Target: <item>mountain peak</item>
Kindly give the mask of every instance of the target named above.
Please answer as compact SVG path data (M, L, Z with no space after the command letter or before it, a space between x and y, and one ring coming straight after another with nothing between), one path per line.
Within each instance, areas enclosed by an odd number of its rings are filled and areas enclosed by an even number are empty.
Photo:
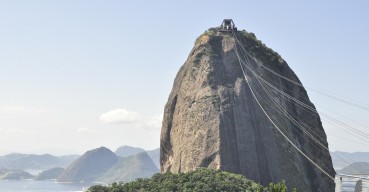
M105 147L100 147L86 152L72 163L63 173L59 176L58 181L65 182L78 182L82 181L91 182L97 178L103 173L111 168L118 160L118 158L112 151Z
M320 135L319 141L323 144L315 150L313 159L324 165L325 171L334 176L334 170L332 166L330 153L321 146L327 147L326 136L319 115L307 113L268 85L287 92L293 97L298 98L311 108L316 109L310 101L306 91L297 77L280 55L258 40L254 34L229 27L224 30L224 23L221 27L211 28L198 38L186 62L180 69L174 81L173 87L165 106L161 138L161 172L188 172L202 166L241 174L264 185L274 181L286 180L288 186L297 187L299 191L334 191L334 183L303 156L279 133L266 114L277 123L296 145L301 147L302 151L310 153L317 145L306 141L307 133L296 131L299 127L285 117L281 109L287 111L300 122L309 126L314 135ZM287 81L281 77L288 78L296 84Z

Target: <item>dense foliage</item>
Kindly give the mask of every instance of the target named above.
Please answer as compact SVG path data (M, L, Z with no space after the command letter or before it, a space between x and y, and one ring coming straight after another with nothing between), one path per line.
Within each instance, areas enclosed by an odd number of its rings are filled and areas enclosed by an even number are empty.
M264 187L252 181L246 179L244 176L223 171L207 169L202 168L192 172L176 174L169 173L161 174L156 174L150 179L138 179L135 181L127 183L119 183L121 184L114 183L108 187L99 185L92 186L89 190L91 192L133 192L160 191L164 192L171 191L196 192L214 192L218 191L237 192L286 192L287 188L284 182L278 183L271 183L268 187Z

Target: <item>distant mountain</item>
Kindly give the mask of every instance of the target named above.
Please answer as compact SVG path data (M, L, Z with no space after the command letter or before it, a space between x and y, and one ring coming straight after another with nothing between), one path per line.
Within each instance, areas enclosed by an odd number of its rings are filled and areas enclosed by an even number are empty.
M138 154L144 152L145 152L145 150L141 148L133 147L124 145L124 146L119 147L115 152L115 154L121 157L126 157ZM149 156L157 167L160 169L160 150L158 147L157 149L146 151Z
M131 181L137 178L146 178L150 177L154 174L159 172L158 168L150 157L145 151L137 154L126 157L118 157L115 153L104 147L88 151L77 159L66 169L60 174L57 180L61 182L78 182L82 181L89 182L100 182L109 183L122 181L126 182ZM54 170L49 170L41 173L38 177L41 179L45 179L45 177L40 178L41 175L47 175L48 178L59 174L57 173L54 174ZM149 151L154 158L158 156L158 150ZM126 147L122 149L136 149L138 148Z
M348 174L352 175L361 174L369 174L369 163L367 162L355 162L336 172L343 174Z
M133 155L135 155L142 152L145 152L145 150L141 148L138 148L124 145L124 146L119 147L115 152L115 154L121 157L127 157Z
M1 169L0 174L0 180L17 180L28 179L32 179L35 177L29 173L22 170L17 169L13 170L7 169Z
M369 152L356 152L352 153L346 152L337 151L335 152L331 152L331 154L333 165L336 170L339 170L347 166L348 164L345 161L347 161L348 163L361 162L369 162ZM344 159L344 161L339 158L337 157L340 157Z
M0 156L0 168L11 169L23 169L21 170L29 169L42 170L51 168L56 167L64 167L68 166L71 162L77 158L78 156L74 155L58 157L50 155L51 154L36 155L32 154L25 154L13 153L8 155L2 156Z
M160 149L159 148L149 151L147 151L147 153L150 157L154 163L156 165L159 170L160 168Z
M66 169L59 167L55 167L57 168L53 168L43 171L40 173L38 175L35 179L40 180L44 180L57 179L65 170Z
M61 182L81 182L79 181L91 182L93 181L107 171L118 162L118 156L110 150L104 147L99 148L88 151L81 156L77 159L61 174L57 180Z
M67 155L63 156L57 156L61 161L65 163L65 166L59 166L65 168L70 165L73 161L80 157L80 155Z
M152 160L146 152L143 152L138 154L127 157L122 158L109 170L99 178L96 181L107 183L118 182L123 181L125 182L134 180L137 178L148 178L155 174L155 173L159 173L159 170Z

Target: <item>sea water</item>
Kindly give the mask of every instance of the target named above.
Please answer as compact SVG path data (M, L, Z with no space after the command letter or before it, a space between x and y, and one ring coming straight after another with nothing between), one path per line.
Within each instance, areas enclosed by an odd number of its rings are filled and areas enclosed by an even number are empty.
M77 183L61 183L51 180L41 180L43 181L35 180L0 180L0 192L82 192L95 184ZM355 182L351 181L342 182L343 186L342 192L354 192L355 186ZM369 188L364 187L363 191L369 191Z
M0 180L0 192L81 192L85 190L89 187L93 185L94 184L78 183L61 183L51 180L45 180L41 181L35 180Z

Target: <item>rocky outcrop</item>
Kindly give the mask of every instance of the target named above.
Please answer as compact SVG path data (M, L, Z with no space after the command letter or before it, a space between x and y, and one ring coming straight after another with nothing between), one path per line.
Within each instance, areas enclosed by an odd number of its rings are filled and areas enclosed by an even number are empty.
M284 137L278 132L257 103L248 86L243 75L236 52L236 43L231 33L219 32L217 27L209 30L198 38L186 62L180 69L174 81L173 87L165 108L161 136L161 155L160 160L162 172L187 172L200 167L219 169L241 174L264 185L273 182L285 180L288 186L298 188L298 191L334 191L334 182L313 165L288 143ZM271 118L292 141L327 172L334 177L334 173L329 152L319 145L279 111L278 104L300 123L306 127L308 132L318 139L324 147L328 146L325 133L318 114L313 113L299 107L276 91L261 85L256 77L249 71L245 69L246 75L256 96ZM248 59L251 67L258 75L278 88L315 109L314 105L310 101L304 88L281 78L263 68L261 64L278 73L296 82L300 83L298 78L281 57L256 39L254 34L243 31L235 32L243 47L250 55L243 57Z

